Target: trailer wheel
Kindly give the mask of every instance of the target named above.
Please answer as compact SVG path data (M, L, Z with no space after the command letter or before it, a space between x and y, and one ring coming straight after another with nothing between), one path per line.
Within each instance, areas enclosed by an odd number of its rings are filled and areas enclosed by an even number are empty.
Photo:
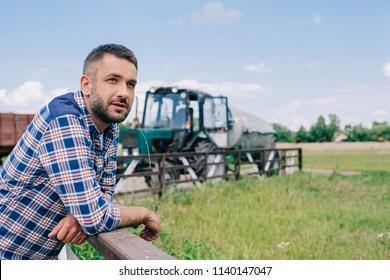
M178 180L180 178L180 174L178 170L170 169L170 167L174 167L172 163L166 161L165 164L165 168L166 170L163 176L166 183L170 183L169 182ZM158 174L155 175L145 176L145 181L149 187L153 189L157 189L160 188L161 184L160 179ZM152 163L152 171L154 172L158 172L159 170L159 165L157 162L153 162L155 163Z
M275 149L273 156L270 157L271 153L271 151L267 151L267 152L261 154L262 159L260 163L258 165L259 170L263 173L268 176L278 175L279 174L280 164L280 157L279 152Z

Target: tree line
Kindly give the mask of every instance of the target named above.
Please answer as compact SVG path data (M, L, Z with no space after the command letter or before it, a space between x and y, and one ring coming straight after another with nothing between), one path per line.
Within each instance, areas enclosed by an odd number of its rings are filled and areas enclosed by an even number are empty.
M274 123L272 125L275 131L278 133L276 137L278 142L332 142L336 141L355 142L384 141L390 141L390 125L386 122L373 122L371 129L360 124L356 125L347 124L342 129L340 125L340 120L338 116L334 114L328 115L329 120L327 123L323 116L319 116L316 123L311 126L308 130L302 126L295 132L280 124Z

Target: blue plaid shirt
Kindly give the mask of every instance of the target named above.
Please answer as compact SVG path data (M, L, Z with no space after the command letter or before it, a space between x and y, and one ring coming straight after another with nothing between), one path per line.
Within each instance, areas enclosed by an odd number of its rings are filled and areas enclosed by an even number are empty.
M112 124L103 133L103 141L101 142L102 133L98 131L89 114L81 91L74 93L69 93L55 98L37 114L14 149L0 169L0 259L53 259L58 255L64 244L56 238L48 238L48 235L61 219L70 213L78 220L82 228L88 235L92 235L117 228L120 222L120 213L118 207L111 202L115 187L116 161L116 154L118 143L118 124Z

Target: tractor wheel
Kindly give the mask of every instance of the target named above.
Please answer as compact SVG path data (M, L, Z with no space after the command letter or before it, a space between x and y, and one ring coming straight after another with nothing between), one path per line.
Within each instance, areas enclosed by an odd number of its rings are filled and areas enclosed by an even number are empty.
M169 169L165 171L164 175L164 179L166 183L177 180L180 178L180 174L178 170L170 169L167 168L174 166L171 163L166 161L165 164L165 168ZM154 175L148 176L145 176L145 181L150 188L155 189L159 188L160 186L160 179L158 174ZM157 162L153 162L155 163L152 163L152 171L154 172L158 172L159 170L159 165Z
M200 177L205 178L213 166L212 164L216 159L218 155L222 157L219 162L224 162L224 155L216 154L211 154L207 156L207 163L210 165L207 165L207 170L205 170L205 159L206 159L204 155L197 155L193 157L193 162L195 165L194 170L197 176ZM199 141L194 148L194 152L206 153L204 152L216 151L217 149L211 142L207 141ZM218 164L213 175L211 176L222 176L219 178L214 178L210 180L214 181L220 181L222 178L227 172L226 164Z

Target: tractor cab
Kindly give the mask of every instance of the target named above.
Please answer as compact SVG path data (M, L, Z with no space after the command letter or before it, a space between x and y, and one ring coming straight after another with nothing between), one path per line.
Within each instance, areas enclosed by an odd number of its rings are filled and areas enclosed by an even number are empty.
M166 129L172 130L173 140L171 144L166 141L158 141L157 145L161 147L168 145L170 147L169 151L176 151L189 150L191 146L198 137L205 138L211 138L217 146L225 147L227 143L227 133L230 116L226 97L222 96L215 97L202 92L185 89L178 89L173 87L152 89L146 93L146 97L142 125L144 130ZM156 149L160 149L154 145Z

